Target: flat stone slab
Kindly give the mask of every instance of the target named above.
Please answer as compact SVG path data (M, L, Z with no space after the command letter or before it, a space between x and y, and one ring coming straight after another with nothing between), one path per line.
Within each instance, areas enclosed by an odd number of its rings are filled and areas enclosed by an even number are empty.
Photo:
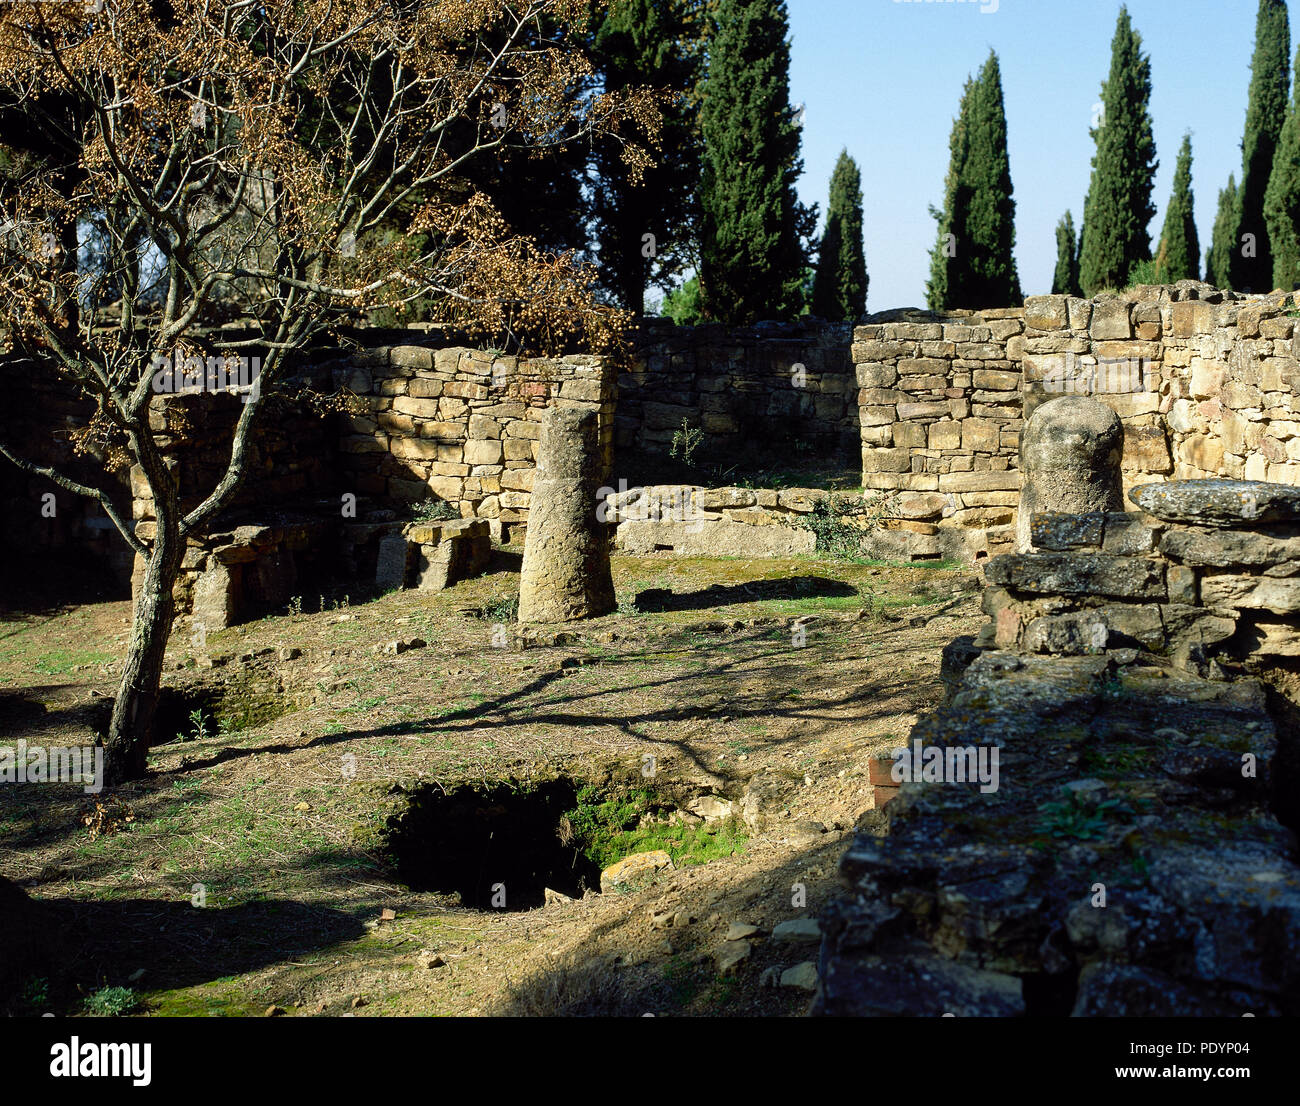
M1164 521L1220 528L1240 527L1253 522L1300 522L1300 487L1269 482L1209 479L1205 480L1175 481L1136 487L1130 493L1130 499L1148 513Z
M1003 555L990 560L985 567L986 579L991 583L1005 586L1016 591L1039 595L1080 596L1094 595L1111 597L1163 599L1166 595L1164 565L1156 560L1099 553L1032 553Z
M1269 575L1300 575L1300 536L1278 537L1252 531L1221 529L1212 532L1190 529L1174 529L1165 533L1160 541L1160 551L1163 555L1187 565L1217 567L1258 566L1274 570Z

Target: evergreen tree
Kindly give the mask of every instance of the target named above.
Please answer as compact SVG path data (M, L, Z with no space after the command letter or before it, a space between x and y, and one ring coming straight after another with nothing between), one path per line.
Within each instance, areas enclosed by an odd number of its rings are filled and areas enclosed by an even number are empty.
M1194 202L1191 184L1191 164L1192 158L1190 136L1185 134L1177 159L1172 192L1161 236L1158 255L1162 260L1162 282L1173 282L1186 279L1199 279L1200 248L1194 218Z
M1231 288L1231 257L1236 243L1235 232L1239 221L1238 204L1238 192L1234 174L1230 176L1227 186L1219 192L1217 211L1212 233L1211 247L1206 257L1206 281L1220 288Z
M943 211L932 211L938 222L938 239L931 256L931 278L926 292L931 309L1013 306L1022 299L1014 255L1014 202L1007 149L1004 99L997 56L992 50L977 79L967 81L950 140L950 163L945 185L945 197Z
M1079 284L1078 247L1072 214L1068 209L1056 227L1057 260L1053 279L1052 294L1062 294L1076 296L1081 294Z
M861 178L857 163L843 149L831 177L826 222L820 245L820 252L812 294L812 314L829 320L840 321L856 320L864 314L869 280L864 253Z
M789 62L788 19L785 0L717 0L701 112L703 155L701 181L702 224L700 277L707 315L730 324L750 323L761 318L792 318L805 310L804 275L816 222L816 208L806 208L797 201L794 185L802 170L799 128L789 102L788 77Z
M594 149L593 232L598 245L602 282L620 305L641 313L648 284L670 289L682 271L698 262L700 152L697 85L701 69L703 0L614 0L592 39L592 55L607 92L650 84L668 94L661 106L663 125L654 155L656 164L635 182L622 158L623 144L609 137Z
M1103 288L1123 288L1135 263L1150 260L1150 241L1147 228L1155 213L1151 194L1157 165L1149 106L1151 83L1150 58L1142 52L1140 35L1134 30L1126 7L1121 8L1113 41L1110 71L1102 87L1103 116L1091 133L1096 144L1089 190L1085 202L1080 251L1080 282L1085 293L1091 295Z
M1229 278L1232 286L1262 291L1271 286L1273 275L1273 259L1267 220L1264 215L1265 196L1287 107L1289 81L1290 39L1286 0L1260 0L1256 25L1256 36L1243 145L1243 171L1238 200L1239 209L1234 241L1240 244L1246 234L1254 235L1254 254L1234 248L1230 254Z
M1300 80L1296 81L1295 91L1282 128L1265 197L1264 211L1272 255L1271 286L1289 291L1294 289L1300 279ZM1249 249L1249 241L1236 240L1233 244L1233 253ZM1266 289L1251 287L1258 292ZM1296 66L1300 70L1300 55Z

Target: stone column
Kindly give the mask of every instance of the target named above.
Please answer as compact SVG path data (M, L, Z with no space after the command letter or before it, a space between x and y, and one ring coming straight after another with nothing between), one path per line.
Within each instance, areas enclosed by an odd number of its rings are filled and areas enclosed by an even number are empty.
M563 622L603 615L615 609L616 602L609 560L608 527L597 518L597 493L602 474L597 412L587 408L555 407L543 413L521 573L519 619L523 623Z
M1034 512L1086 513L1124 511L1121 466L1123 446L1123 427L1115 411L1098 401L1084 396L1063 396L1041 404L1028 420L1022 435L1020 453L1022 484L1017 517L1017 551L1026 553L1032 549L1030 522Z

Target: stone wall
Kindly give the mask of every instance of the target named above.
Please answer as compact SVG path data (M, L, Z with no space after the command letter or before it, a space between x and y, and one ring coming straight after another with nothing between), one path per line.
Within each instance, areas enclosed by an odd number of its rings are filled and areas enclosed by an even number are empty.
M778 444L801 440L820 450L852 452L858 437L853 368L849 358L850 325L807 321L730 329L718 325L678 327L662 319L644 319L635 335L633 356L618 378L617 443L620 449L633 448L666 453L683 421L705 432L704 448L718 454L757 443Z
M1018 497L1017 448L1023 417L1021 364L1024 324L1020 308L943 316L920 312L901 312L898 319L856 327L852 351L857 377L864 488L899 492L899 512L908 526L873 537L876 552L884 556L940 554L970 559L1006 550L1014 543L1014 512Z
M28 474L0 456L0 510L7 522L0 558L7 554L28 557L65 556L105 567L108 580L123 587L130 578L132 554L99 503L66 490L44 477ZM89 402L76 399L61 382L53 380L19 357L0 359L0 388L7 399L0 421L0 439L19 456L52 467L70 477L107 491L123 519L131 516L131 497L127 469L106 475L101 463L104 454L77 454L68 431L84 425L94 410Z
M753 489L730 487L712 489L687 485L657 485L610 493L605 499L605 520L615 525L615 547L634 556L666 551L689 556L752 556L783 557L812 553L816 546L816 533L800 521L813 513L819 503L831 500L832 493L815 489Z
M589 406L599 411L602 453L606 472L612 463L614 432L614 368L598 357L575 355L554 359L527 359L458 347L435 349L422 346L401 345L360 350L332 367L334 385L354 392L369 409L367 413L339 416L339 486L397 509L432 497L452 504L463 517L479 517L510 524L526 521L542 411L551 405Z
M1018 434L1037 405L1059 394L1090 395L1117 411L1124 428L1124 488L1157 480L1219 476L1300 484L1300 423L1295 404L1300 389L1295 327L1300 301L1294 293L1246 297L1187 280L1171 286L1147 286L1091 300L1062 296L1029 297L1023 309L945 316L913 311L854 330L853 360L856 364L865 487L900 490L900 511L911 527L874 539L881 555L926 556L938 551L971 559L1009 549L1019 488Z

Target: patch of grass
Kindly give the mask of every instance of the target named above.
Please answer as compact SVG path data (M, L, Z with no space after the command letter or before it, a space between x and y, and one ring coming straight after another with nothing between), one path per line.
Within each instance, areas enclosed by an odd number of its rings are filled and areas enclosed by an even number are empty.
M1036 826L1037 832L1056 838L1072 838L1078 840L1098 839L1104 835L1110 815L1133 813L1120 800L1112 799L1098 803L1094 808L1085 808L1069 800L1054 801L1042 804L1037 808L1042 816Z
M52 676L69 674L77 667L87 665L104 665L115 659L109 654L87 650L56 650L40 654L33 663L33 669L39 674Z
M480 617L486 621L496 624L508 624L518 621L519 597L517 593L509 595L501 595L495 596L480 608Z
M687 825L645 820L655 812L655 799L647 789L634 789L614 798L604 798L596 787L586 784L577 794L578 806L565 814L561 823L563 836L574 842L587 857L602 869L633 853L660 850L666 851L677 865L698 865L742 851L749 840L740 822L734 819L700 825Z

